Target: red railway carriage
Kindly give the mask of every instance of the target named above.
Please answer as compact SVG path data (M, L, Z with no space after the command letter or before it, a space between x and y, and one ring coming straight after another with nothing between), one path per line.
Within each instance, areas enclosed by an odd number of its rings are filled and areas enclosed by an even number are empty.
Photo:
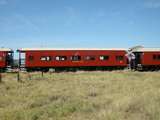
M3 70L7 68L7 67L11 67L13 62L13 51L11 49L1 48L0 49L0 70Z
M21 66L23 66L22 63L22 56L23 56L25 60L23 61L24 63L24 67L28 69L44 69L48 70L50 68L54 68L56 69L61 68L65 69L63 68L91 68L110 67L126 67L127 65L127 60L125 56L127 50L125 49L44 49L40 48L42 49L20 49L18 50L20 55Z
M136 56L136 66L144 69L152 69L157 70L155 69L160 69L160 48L138 48L140 49L133 50L133 51Z

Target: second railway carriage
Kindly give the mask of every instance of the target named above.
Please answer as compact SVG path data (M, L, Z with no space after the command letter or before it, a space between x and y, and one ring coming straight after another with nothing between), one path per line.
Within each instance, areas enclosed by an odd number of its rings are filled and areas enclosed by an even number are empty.
M125 55L127 51L126 49L82 49L77 48L77 49L60 49L40 48L23 48L18 50L20 58L19 57L20 65L20 66L25 68L29 71L36 70L43 70L47 71L50 69L48 68L53 68L56 70L69 70L82 69L87 70L98 69L119 68L123 68L127 67L127 59L125 56Z
M140 48L133 50L134 55L135 53L136 59L136 68L146 70L155 70L160 69L160 48Z
M6 48L0 48L0 71L5 71L6 68L11 67L12 67L13 63L13 50Z

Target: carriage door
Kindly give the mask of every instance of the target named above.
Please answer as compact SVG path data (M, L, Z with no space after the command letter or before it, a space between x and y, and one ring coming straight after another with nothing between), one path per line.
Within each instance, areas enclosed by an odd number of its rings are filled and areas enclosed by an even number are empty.
M14 63L13 56L13 52L8 52L6 55L6 63L7 67L13 67L13 61Z
M136 58L135 61L136 66L140 65L142 62L142 52L136 52L134 53Z
M25 67L26 55L26 54L27 53L23 52L19 54L19 66L23 68Z

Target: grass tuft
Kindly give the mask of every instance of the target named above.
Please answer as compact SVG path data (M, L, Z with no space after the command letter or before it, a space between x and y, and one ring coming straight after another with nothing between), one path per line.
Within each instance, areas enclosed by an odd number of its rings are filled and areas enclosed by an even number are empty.
M127 70L123 71L99 72L101 71L93 72L79 72L71 73L73 72L65 73L52 73L54 74L44 73L43 78L41 74L37 72L33 73L20 73L20 77L23 82L17 82L16 74L7 73L3 73L3 80L0 84L0 120L160 120L160 72L131 72Z

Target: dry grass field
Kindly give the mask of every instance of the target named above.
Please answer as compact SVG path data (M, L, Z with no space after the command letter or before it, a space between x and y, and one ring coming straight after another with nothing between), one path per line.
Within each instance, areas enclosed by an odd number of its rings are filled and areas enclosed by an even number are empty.
M0 85L0 120L160 120L160 72L134 72L126 71L100 72L87 72L65 73L45 73L43 79L40 73L30 73L31 79L29 79L29 75L26 73L20 73L21 78L23 82L16 82L16 74L6 73L3 74L3 81Z

